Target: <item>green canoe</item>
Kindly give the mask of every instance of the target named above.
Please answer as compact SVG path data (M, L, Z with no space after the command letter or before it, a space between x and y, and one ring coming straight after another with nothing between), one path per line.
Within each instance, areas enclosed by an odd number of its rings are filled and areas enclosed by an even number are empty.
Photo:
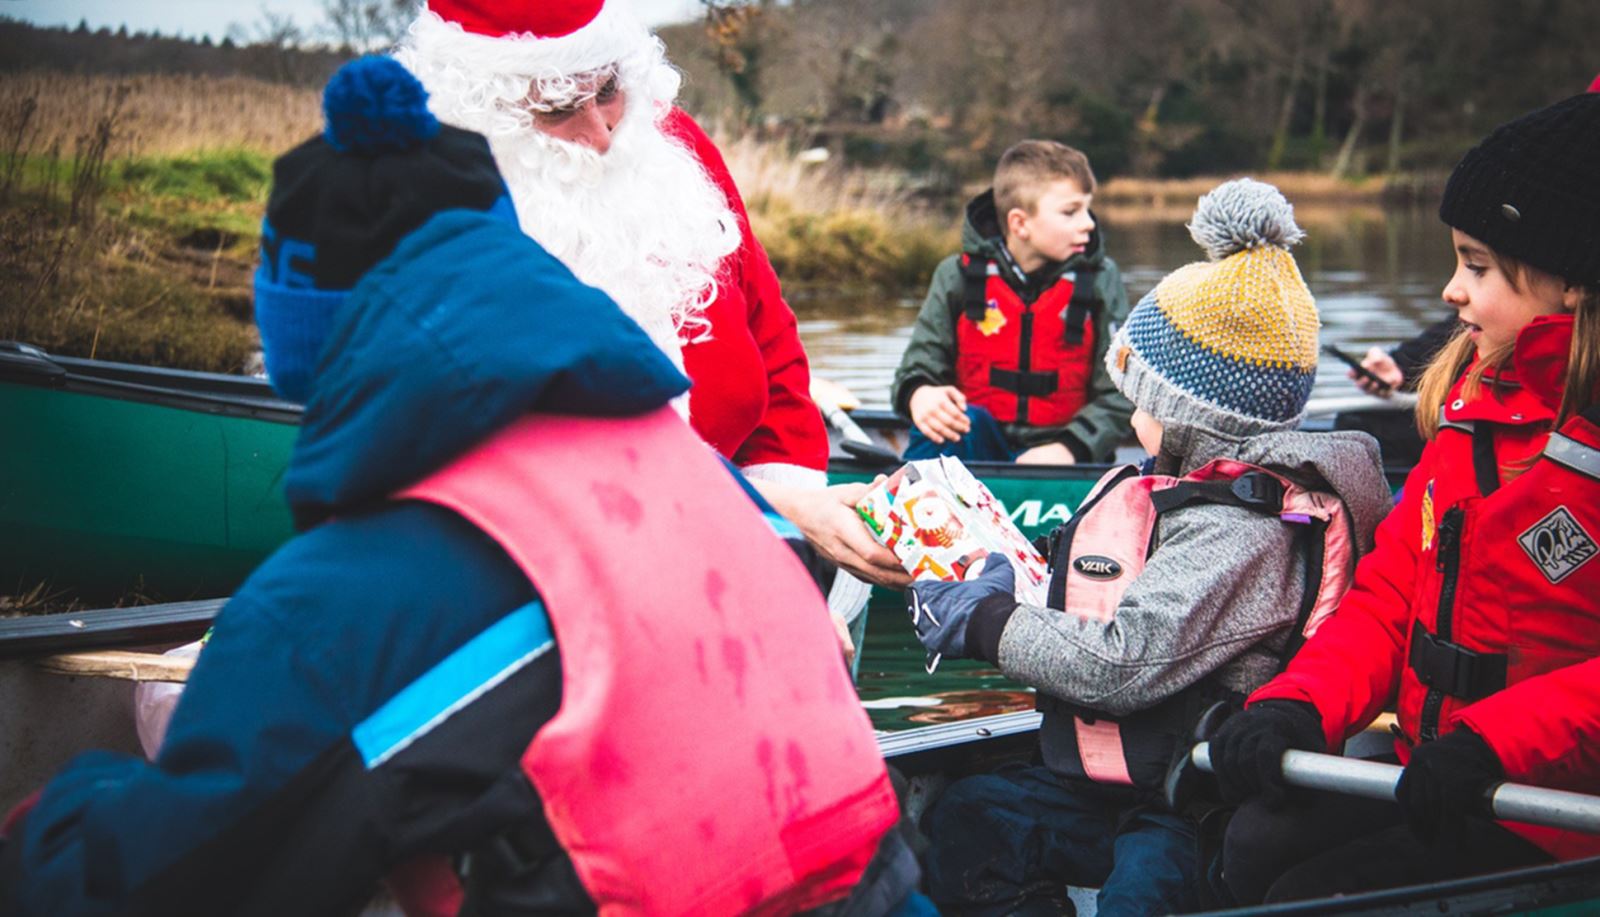
M170 601L226 596L293 531L280 489L302 409L275 397L264 380L52 356L25 345L0 342L0 415L13 447L0 450L0 594L25 591L39 584L90 605L118 603L129 597ZM1066 518L1105 469L1101 466L1047 467L978 463L973 466L1030 538L1045 533ZM853 456L839 447L829 469L833 481L868 480L894 460L858 448ZM873 435L890 442L905 424L887 412L857 412L856 419Z

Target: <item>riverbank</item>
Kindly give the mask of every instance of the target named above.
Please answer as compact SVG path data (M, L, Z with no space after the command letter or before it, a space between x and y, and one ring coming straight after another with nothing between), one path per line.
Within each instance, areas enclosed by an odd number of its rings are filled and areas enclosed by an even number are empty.
M213 80L165 75L124 79L35 73L0 79L0 217L0 285L9 292L0 303L0 339L22 340L62 354L221 372L240 372L256 348L249 289L273 157L320 127L319 93L241 78ZM934 266L958 244L958 200L931 210L903 172L851 170L830 162L814 163L783 146L743 137L718 137L778 276L797 296L843 290L863 298L921 290ZM1284 189L1308 227L1324 219L1383 219L1382 205L1426 179L1341 181L1321 175L1262 175ZM1186 220L1197 197L1222 179L1151 180L1119 178L1105 183L1096 198L1096 211L1116 223Z

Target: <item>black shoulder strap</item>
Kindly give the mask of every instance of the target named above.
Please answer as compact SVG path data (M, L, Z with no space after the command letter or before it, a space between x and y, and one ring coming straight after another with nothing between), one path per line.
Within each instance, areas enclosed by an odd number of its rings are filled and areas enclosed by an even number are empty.
M1270 475L1258 471L1246 473L1230 481L1197 482L1185 481L1168 488L1151 492L1152 504L1159 515L1194 503L1206 503L1238 506L1264 514L1276 515L1281 512L1284 493L1283 486Z
M1305 562L1302 598L1295 623L1279 659L1279 672L1283 671L1293 657L1306 642L1305 628L1316 605L1324 576L1326 528L1329 524L1327 520L1312 519L1309 524L1305 524L1300 536Z
M1073 292L1069 302L1065 321L1064 338L1065 343L1071 346L1079 346L1083 343L1084 333L1083 329L1091 313L1102 305L1096 291L1098 270L1089 268L1081 268L1076 271Z
M988 275L988 261L963 252L960 258L960 264L964 285L963 293L958 302L958 312L965 314L968 319L974 322L981 322L987 313L987 302L986 291Z
M1473 455L1473 463L1476 480L1479 491L1482 496L1490 496L1500 487L1501 482L1494 444L1494 423L1479 422L1474 424L1472 431Z

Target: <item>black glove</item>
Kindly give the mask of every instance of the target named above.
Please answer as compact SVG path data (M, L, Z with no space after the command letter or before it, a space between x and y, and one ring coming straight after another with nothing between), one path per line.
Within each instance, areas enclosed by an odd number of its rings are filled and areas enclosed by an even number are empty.
M907 610L918 638L928 652L926 667L931 674L942 658L961 659L975 655L989 657L969 639L969 627L981 602L989 619L1003 615L998 628L984 628L993 632L993 642L997 644L1000 630L1016 606L1014 598L1014 571L1006 556L990 553L984 560L985 565L977 579L961 582L926 581L913 583L907 590Z
M1466 727L1460 727L1440 738L1416 746L1394 792L1409 826L1418 838L1429 844L1442 837L1458 834L1454 829L1466 815L1487 816L1491 814L1489 795L1493 787L1505 779L1504 768L1498 756L1477 733Z
M1283 778L1281 760L1284 752L1291 749L1319 752L1327 751L1320 715L1312 704L1300 701L1273 699L1256 703L1227 719L1210 740L1210 759L1222 799L1229 804L1237 804L1260 793L1271 807L1281 804L1287 796L1287 785Z

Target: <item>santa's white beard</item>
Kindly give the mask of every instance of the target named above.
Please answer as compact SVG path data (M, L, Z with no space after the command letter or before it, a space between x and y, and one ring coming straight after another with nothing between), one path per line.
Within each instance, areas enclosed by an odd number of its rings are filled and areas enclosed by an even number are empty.
M566 264L579 279L606 292L682 368L681 344L710 334L702 312L716 294L721 264L741 243L739 227L726 199L691 152L659 130L645 104L629 104L605 155L531 130L489 137L525 232Z

